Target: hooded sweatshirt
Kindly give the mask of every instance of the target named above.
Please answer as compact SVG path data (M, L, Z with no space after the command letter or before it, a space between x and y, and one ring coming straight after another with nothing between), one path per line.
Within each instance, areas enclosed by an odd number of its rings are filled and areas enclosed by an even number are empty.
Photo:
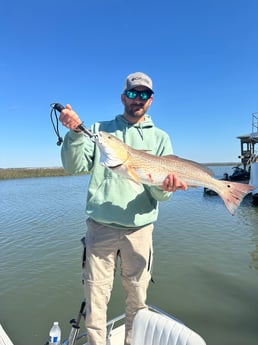
M72 174L84 172L92 173L88 189L86 208L86 215L96 221L112 227L133 229L141 227L156 221L158 214L158 202L168 200L171 193L163 191L160 187L140 184L138 189L133 188L131 181L106 168L100 164L100 152L97 146L88 138L81 134L70 130L65 137L61 152L62 161L64 169ZM97 133L103 131L113 134L128 145L135 149L146 150L150 153L159 156L172 154L172 146L168 134L155 126L150 116L146 114L144 122L133 124L129 123L122 115L117 115L114 120L95 123L91 128L93 133Z

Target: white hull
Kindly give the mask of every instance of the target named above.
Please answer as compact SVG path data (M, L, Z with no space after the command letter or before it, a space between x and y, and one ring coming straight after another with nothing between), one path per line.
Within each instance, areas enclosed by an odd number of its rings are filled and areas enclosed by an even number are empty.
M0 345L14 345L6 333L1 324L0 325Z
M252 191L252 193L253 195L258 193L258 162L253 162L255 163L251 163L251 172L249 184L250 184L255 187L256 187L256 189Z

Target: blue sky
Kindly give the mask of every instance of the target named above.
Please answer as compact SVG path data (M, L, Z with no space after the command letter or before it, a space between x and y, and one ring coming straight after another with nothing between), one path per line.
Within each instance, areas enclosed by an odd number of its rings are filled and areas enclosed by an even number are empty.
M1 8L0 35L1 39L0 52L1 108L0 168L61 166L60 147L56 146L56 138L50 122L50 102L70 103L87 126L98 120L108 120L123 111L120 96L126 76L131 72L142 71L152 76L156 96L149 112L157 126L166 130L170 135L175 153L180 156L201 162L218 162L237 161L241 146L236 136L252 132L251 114L258 111L258 0L252 0L128 0L22 0L4 1ZM60 133L64 136L66 130L63 126Z

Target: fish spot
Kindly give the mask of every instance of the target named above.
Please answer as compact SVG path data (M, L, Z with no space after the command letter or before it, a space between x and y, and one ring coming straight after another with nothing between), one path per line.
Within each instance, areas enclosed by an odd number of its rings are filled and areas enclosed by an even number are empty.
M151 174L147 174L148 179L153 182L154 181Z

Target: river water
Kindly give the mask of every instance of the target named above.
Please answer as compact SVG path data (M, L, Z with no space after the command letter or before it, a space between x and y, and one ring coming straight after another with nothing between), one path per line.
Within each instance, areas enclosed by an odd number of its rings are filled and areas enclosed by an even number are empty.
M147 302L162 309L180 319L203 336L208 345L258 345L258 208L252 206L250 199L247 195L234 217L230 215L218 196L204 196L202 188L176 192L168 202L160 203L160 214L154 230L154 257L153 276L155 283L150 285ZM77 316L83 296L81 281L81 247L80 240L85 234L85 217L84 213L86 193L89 176L73 176L23 179L0 181L0 304L0 322L16 345L45 344L52 322L59 320L64 338L70 331L69 320ZM109 306L108 318L114 317L124 311L124 296L118 273ZM224 172L232 173L231 167L212 167L217 177L222 176Z

